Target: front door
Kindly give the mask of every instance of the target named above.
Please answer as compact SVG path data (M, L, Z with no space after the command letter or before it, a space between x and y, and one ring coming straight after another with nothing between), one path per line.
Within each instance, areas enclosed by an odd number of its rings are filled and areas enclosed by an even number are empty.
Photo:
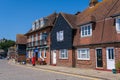
M102 56L102 49L96 49L97 62L97 67L103 67L103 63Z
M111 48L107 48L106 52L107 60L107 69L110 69L111 70L115 68L115 61L114 57L115 59L114 54L114 48L110 47Z
M53 53L53 64L56 64L56 50L54 50Z

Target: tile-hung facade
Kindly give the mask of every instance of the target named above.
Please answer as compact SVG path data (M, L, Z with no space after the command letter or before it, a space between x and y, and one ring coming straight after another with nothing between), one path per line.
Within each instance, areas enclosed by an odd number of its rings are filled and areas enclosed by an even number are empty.
M39 65L40 61L45 61L46 64L50 64L50 33L53 27L53 25L55 21L56 17L56 13L54 13L48 16L35 21L34 23L33 21L32 28L29 32L25 34L27 37L27 61L31 61L30 60L33 56L33 54L36 58L36 61Z
M60 66L64 66L84 68L91 68L96 69L111 70L115 68L115 66L116 62L120 60L120 9L120 0L104 0L101 2L96 1L98 0L90 0L90 3L88 8L82 12L78 14L74 15L64 14L65 13L60 13L56 21L51 33L51 63Z

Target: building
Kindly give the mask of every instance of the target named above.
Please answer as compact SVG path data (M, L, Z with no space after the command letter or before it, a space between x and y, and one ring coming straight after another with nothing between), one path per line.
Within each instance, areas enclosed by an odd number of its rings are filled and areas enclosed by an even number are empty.
M72 67L72 66L74 67L75 66L74 61L75 60L74 57L74 50L73 45L74 35L75 30L76 32L76 28L77 26L75 25L76 15L74 15L63 13L59 13L58 17L52 30L51 35L51 60L52 64L60 66L67 66Z
M13 45L12 47L8 48L7 57L7 59L16 59L17 55L16 53L16 49Z
M19 62L26 61L26 48L27 38L28 37L24 36L24 34L17 34L16 37L16 49L17 61Z
M84 68L100 69L105 70L111 70L115 68L115 66L116 62L120 60L120 45L119 47L120 41L120 5L120 0L104 0L101 2L96 1L98 0L90 0L90 2L89 7L82 12L75 15L71 15L62 13L60 13L56 21L53 29L51 33L51 45L52 59L52 63L57 65L60 66L64 66Z
M57 16L57 15L58 14L54 13L46 17L44 17L39 19L34 22L33 21L32 28L33 29L28 30L30 31L25 34L27 37L27 54L28 52L27 58L28 56L27 61L30 62L32 57L35 56L36 58L36 63L41 64L41 62L45 62L42 64L50 64L50 52L51 54L50 49L50 43L51 45L50 40L50 34L52 29Z

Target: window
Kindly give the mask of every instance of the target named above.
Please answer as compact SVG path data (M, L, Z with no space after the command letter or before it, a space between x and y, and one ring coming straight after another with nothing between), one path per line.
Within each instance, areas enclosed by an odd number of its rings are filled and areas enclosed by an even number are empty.
M38 39L38 34L36 34L36 42Z
M36 29L40 28L39 27L39 20L37 20L36 23Z
M88 48L84 48L86 49L78 49L77 54L77 58L81 60L90 60L90 52Z
M40 40L42 40L42 33L40 33Z
M34 40L34 35L32 35L32 43Z
M120 32L120 17L117 17L116 20L116 30L119 34Z
M109 48L107 49L108 59L112 60L113 58L114 60L114 49L113 48Z
M38 54L38 57L41 58L42 50L40 50Z
M48 35L46 32L45 33L44 32L42 36L43 40L46 40Z
M93 35L92 34L92 25L90 24L82 26L81 27L81 37L85 37Z
M47 56L46 53L46 49L44 49L44 58L48 57Z
M62 49L61 51L60 49L59 55L60 53L59 58L62 59L68 59L68 53L67 49Z
M40 22L40 26L43 27L45 23L44 24L44 20L43 18Z
M37 23L33 23L32 28L32 30L35 30L36 24Z
M59 31L58 33L57 31L57 41L63 41L64 39L64 32L63 31Z

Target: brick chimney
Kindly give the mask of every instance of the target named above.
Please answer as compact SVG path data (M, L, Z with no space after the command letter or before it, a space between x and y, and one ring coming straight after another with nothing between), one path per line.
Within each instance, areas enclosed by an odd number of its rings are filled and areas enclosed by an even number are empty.
M98 0L90 0L89 7L94 7L98 2Z

